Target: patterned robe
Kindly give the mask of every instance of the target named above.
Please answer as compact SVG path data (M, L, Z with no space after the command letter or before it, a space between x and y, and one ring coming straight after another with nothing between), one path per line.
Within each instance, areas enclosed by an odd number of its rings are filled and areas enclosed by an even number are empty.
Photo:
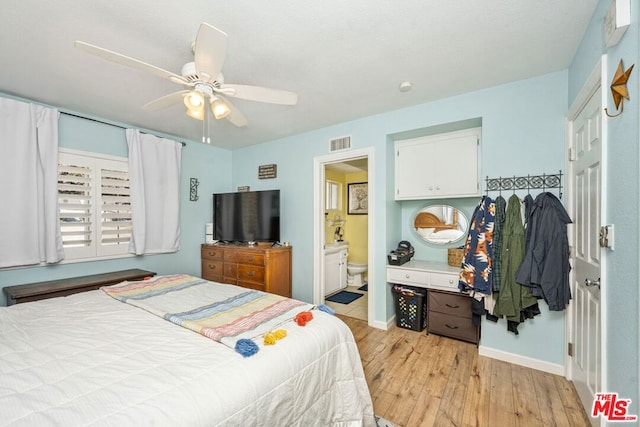
M484 196L475 210L471 219L469 231L465 244L464 251L464 257L458 286L461 291L468 291L473 290L487 295L491 294L492 288L493 233L494 229L495 211L495 205L492 199L488 196Z

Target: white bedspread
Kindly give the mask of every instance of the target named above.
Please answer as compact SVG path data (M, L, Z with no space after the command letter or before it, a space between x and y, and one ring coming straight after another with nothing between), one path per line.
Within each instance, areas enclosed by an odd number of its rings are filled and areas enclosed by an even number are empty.
M350 330L341 320L318 310L314 310L314 319L304 327L287 327L288 336L275 345L264 347L254 356L245 358L223 345L139 309L117 301L97 290L71 296L0 308L0 426L70 426L93 425L126 426L375 426L370 397L357 348Z

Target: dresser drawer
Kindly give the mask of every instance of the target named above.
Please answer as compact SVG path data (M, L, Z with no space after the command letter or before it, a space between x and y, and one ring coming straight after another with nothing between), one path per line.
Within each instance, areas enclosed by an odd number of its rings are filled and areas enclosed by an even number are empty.
M209 259L202 258L201 267L202 277L207 280L218 281L222 278L223 274L223 262Z
M203 246L201 250L201 257L203 258L222 261L223 259L223 250L220 248Z
M458 291L458 285L459 275L455 274L433 273L432 271L430 285L438 288L449 289L453 291Z
M265 279L264 271L264 267L259 266L243 265L237 265L237 277L239 282L243 282L247 281L260 283L264 285L264 277Z
M247 264L259 266L264 266L264 255L262 254L244 252L238 251L237 254L237 262L240 264Z
M478 327L473 324L470 318L465 318L453 315L430 311L428 315L428 332L477 343L478 341Z
M429 312L438 312L470 319L472 315L471 310L471 299L467 296L434 291L430 291L428 297L428 308Z
M427 286L430 282L430 273L425 271L410 270L406 269L401 269L391 268L387 267L387 281L391 283L412 284Z
M265 285L261 283L246 281L237 281L237 285L246 288L261 291L266 292L265 287Z

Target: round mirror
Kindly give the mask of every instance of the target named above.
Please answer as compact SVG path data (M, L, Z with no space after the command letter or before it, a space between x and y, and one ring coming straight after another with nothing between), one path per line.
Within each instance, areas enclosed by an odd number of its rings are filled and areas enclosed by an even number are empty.
M424 208L418 211L414 219L414 227L417 234L424 240L429 243L445 245L454 243L463 240L468 230L469 223L465 214L452 206L446 205L432 205Z

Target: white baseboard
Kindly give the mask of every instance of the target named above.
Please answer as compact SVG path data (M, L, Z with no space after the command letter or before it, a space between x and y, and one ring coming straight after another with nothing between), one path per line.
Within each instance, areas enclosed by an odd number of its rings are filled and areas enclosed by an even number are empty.
M479 355L488 357L526 367L557 375L564 376L565 374L565 370L563 365L544 361L532 358L487 347L480 345L478 349Z
M386 322L386 323L382 321L378 321L374 320L373 322L369 323L369 326L374 327L378 329L385 330L389 330L395 323L395 315L390 319Z

